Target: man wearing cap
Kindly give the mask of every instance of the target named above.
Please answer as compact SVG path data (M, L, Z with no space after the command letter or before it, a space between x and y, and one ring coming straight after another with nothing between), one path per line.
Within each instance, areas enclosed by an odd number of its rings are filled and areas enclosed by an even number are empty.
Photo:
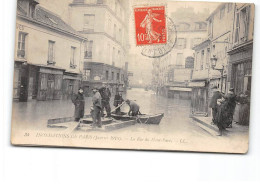
M74 117L76 122L77 120L77 122L81 119L79 118L83 118L84 114L85 104L85 100L83 94L83 90L84 89L80 88L79 87L78 94L72 96L72 101L75 106Z
M102 116L104 116L104 109L106 109L107 117L110 117L111 115L111 110L110 103L111 93L107 85L108 84L103 84L103 85L99 90L101 97L101 102L102 106L101 113L102 111Z
M215 85L212 89L213 91L213 95L210 102L209 106L212 110L212 123L217 124L215 123L217 111L218 109L217 100L222 98L222 95L216 86Z
M140 108L139 105L134 102L135 101L126 100L126 102L129 106L130 108L128 114L130 116L138 116L136 115L140 114L140 110L139 112Z
M94 94L92 98L93 106L91 110L91 113L93 120L92 126L94 127L97 126L100 128L102 127L101 116L101 96L96 86L93 90L93 94Z

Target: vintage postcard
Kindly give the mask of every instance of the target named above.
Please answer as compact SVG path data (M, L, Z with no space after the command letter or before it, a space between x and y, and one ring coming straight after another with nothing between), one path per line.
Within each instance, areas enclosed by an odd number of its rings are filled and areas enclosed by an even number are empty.
M17 0L16 36L14 59L13 103L11 141L12 145L35 146L45 146L146 150L158 150L231 153L247 153L249 141L250 112L254 16L254 4L247 3L211 2L198 2L159 0L22 0Z

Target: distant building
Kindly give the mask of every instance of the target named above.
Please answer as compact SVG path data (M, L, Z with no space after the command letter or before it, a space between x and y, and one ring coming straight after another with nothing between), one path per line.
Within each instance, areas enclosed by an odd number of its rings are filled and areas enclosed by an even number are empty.
M153 59L141 55L133 54L129 54L129 71L133 72L133 76L130 76L129 79L129 86L134 87L144 87L151 86L152 76L152 71L153 67L152 65Z
M194 52L193 47L198 44L202 41L207 37L207 25L206 21L201 20L201 17L205 17L203 18L206 19L205 15L199 16L201 14L196 14L192 8L182 8L171 15L172 19L176 26L177 34L177 41L174 47L170 53L160 58L154 59L153 64L153 78L152 82L157 90L157 92L164 96L170 97L174 97L174 92L176 97L178 96L182 97L182 95L178 95L182 90L187 98L190 98L191 89L185 89L187 86L191 78L193 67L194 69ZM186 95L188 91L189 95ZM183 79L179 78L183 77Z
M231 84L229 85L234 89L236 94L239 94L241 92L245 92L246 90L251 91L252 66L253 45L254 23L254 19L255 9L254 4L237 3L235 9L235 17L233 31L233 43L231 48L228 53L230 56L230 62L229 66L230 66L228 78Z
M70 5L69 13L70 15L70 25L79 32L89 39L85 44L84 61L83 84L85 88L89 90L95 85L100 85L103 83L110 83L111 88L115 89L117 85L126 86L127 82L128 44L128 27L127 23L128 15L128 1L118 0L74 0ZM100 72L96 72L97 66L101 67L97 69Z
M16 39L15 46L15 57L14 80L13 99L21 101L25 101L33 99L42 100L67 99L70 98L71 94L77 92L81 82L81 74L83 67L83 55L82 55L86 39L67 24L57 15L41 7L37 0L18 0L17 9Z

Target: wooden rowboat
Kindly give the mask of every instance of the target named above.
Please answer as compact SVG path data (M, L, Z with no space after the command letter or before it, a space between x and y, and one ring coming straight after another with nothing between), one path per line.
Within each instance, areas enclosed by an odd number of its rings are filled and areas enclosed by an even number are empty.
M122 121L136 120L137 123L148 124L153 124L157 125L161 123L160 122L164 115L164 113L157 114L153 115L149 115L145 114L139 115L135 117L133 116L128 116L127 113L120 112L122 113L118 115L119 114L113 114L111 115L114 119Z

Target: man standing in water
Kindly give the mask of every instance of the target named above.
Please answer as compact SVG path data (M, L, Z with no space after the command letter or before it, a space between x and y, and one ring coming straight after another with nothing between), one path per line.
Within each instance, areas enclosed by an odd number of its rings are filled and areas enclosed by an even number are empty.
M93 94L94 94L92 98L93 106L91 110L91 113L93 121L92 125L93 127L98 126L100 128L102 127L101 116L101 96L97 88L95 87L93 90Z
M79 94L77 94L72 97L72 101L75 106L74 116L75 120L75 121L79 122L80 119L83 118L84 114L85 104L85 102L83 94L83 89L81 88L79 88L78 93Z

